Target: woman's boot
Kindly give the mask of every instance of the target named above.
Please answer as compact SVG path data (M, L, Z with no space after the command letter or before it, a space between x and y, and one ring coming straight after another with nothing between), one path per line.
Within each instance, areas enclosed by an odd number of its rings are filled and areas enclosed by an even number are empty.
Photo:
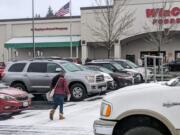
M62 113L60 113L59 118L61 120L65 119L65 118Z
M53 120L54 112L55 114L55 109L52 109L50 112L49 116L50 120Z

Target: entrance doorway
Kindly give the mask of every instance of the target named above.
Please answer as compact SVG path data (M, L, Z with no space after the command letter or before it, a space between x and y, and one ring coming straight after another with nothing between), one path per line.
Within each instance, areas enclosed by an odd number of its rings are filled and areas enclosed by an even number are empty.
M144 55L158 56L159 56L159 52L157 51L144 51L140 52L141 59L143 60L144 63ZM147 61L147 65L149 66L153 66L153 60L148 58ZM166 62L166 52L165 51L161 51L161 57L162 55L164 59ZM156 65L159 65L159 61L160 60L156 59ZM143 65L144 65L144 64L143 63Z
M180 51L175 51L175 61L180 61Z
M126 55L126 59L131 61L135 63L135 55Z

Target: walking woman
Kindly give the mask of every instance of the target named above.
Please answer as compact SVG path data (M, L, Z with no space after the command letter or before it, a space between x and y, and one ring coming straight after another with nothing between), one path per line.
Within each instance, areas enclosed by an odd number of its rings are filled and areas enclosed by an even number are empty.
M59 119L61 120L65 118L63 115L63 110L64 98L67 94L67 97L69 97L68 99L70 99L70 93L67 83L64 77L64 73L62 73L58 75L53 78L51 87L54 89L53 102L54 102L52 110L51 109L50 114L49 116L52 121L53 119L53 118L55 111L58 106L60 107L59 110Z

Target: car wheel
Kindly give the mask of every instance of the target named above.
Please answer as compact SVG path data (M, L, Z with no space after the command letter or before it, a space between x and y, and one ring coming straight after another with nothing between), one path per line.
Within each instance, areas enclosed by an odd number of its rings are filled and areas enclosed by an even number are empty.
M71 93L71 99L74 101L79 101L83 100L86 96L86 92L85 88L82 84L78 83L74 84L73 84L70 89Z
M122 134L125 135L165 135L156 129L149 127L135 127L130 129L124 133Z
M26 91L26 88L24 84L20 83L16 83L11 86L13 87L23 91Z
M114 131L114 135L171 135L170 131L167 129L165 125L164 125L159 121L155 119L148 117L144 116L146 117L132 117L126 120L121 123L119 123L116 127Z

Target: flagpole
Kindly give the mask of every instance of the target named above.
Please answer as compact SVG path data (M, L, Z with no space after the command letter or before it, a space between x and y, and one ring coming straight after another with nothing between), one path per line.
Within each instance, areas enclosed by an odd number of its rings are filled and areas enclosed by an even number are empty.
M70 56L72 59L72 4L71 0L70 1Z
M32 0L32 32L33 46L33 58L37 57L35 55L35 45L34 32L34 0Z

